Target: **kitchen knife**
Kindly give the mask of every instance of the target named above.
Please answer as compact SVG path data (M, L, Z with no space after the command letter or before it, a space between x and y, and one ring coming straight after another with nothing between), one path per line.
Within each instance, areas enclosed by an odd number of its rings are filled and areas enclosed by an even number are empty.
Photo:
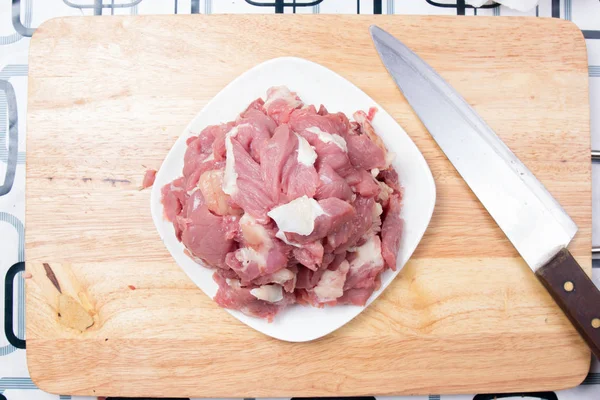
M577 231L577 227L561 206L464 99L450 85L416 54L394 37L377 26L371 26L370 30L373 41L383 63L412 108L450 161L554 299L587 343L595 355L600 358L600 292L566 248Z

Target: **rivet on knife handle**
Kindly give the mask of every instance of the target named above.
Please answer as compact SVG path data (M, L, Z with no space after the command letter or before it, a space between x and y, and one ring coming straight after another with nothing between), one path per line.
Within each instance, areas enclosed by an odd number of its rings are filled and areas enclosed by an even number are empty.
M588 276L582 269L567 249L563 249L545 265L537 270L536 274L543 284L586 342L595 355L600 358L600 292Z

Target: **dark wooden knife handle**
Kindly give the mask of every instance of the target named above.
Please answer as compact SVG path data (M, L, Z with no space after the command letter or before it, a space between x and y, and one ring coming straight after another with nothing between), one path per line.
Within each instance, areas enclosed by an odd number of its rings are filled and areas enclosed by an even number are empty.
M565 247L556 256L535 273L546 288L597 357L600 358L600 291Z

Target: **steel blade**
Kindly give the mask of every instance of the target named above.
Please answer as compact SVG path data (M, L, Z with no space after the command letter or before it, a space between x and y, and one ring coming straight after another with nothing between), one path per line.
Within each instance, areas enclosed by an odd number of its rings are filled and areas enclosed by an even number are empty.
M577 230L577 226L541 183L512 152L464 99L438 74L416 54L394 37L376 26L371 26L370 31L377 50L386 68L409 103L444 153L508 238L531 268L535 271L570 242Z

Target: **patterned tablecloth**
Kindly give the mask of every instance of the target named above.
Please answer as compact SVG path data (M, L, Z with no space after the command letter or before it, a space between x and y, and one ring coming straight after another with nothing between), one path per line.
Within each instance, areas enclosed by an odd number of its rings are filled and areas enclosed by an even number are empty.
M0 284L0 301L4 301L4 307L0 307L0 317L5 323L4 334L0 334L0 400L13 400L72 399L66 395L51 395L36 388L29 377L25 358L25 301L23 277L24 244L25 128L29 41L34 31L42 22L58 16L216 13L321 13L491 15L497 16L514 15L563 18L574 21L583 31L588 48L592 134L592 148L600 150L600 2L596 0L541 0L537 7L526 13L518 12L491 2L478 10L466 5L464 0L278 0L261 1L239 0L0 0L0 271L5 278ZM600 363L594 359L588 376L580 387L558 392L500 394L441 395L419 396L413 399L480 400L499 398L568 399L600 399ZM594 233L594 246L600 246L600 163L593 166ZM600 284L600 261L594 264L593 276L596 284ZM72 397L76 399L93 399L82 397Z

